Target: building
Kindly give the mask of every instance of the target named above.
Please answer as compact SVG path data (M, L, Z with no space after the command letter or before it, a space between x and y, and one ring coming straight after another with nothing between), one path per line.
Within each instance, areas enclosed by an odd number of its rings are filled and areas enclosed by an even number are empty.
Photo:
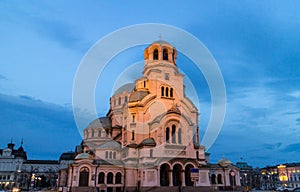
M287 163L285 164L281 164L274 166L268 166L261 169L261 173L262 177L261 176L262 189L271 189L279 187L284 187L289 186L293 188L298 187L300 187L300 163Z
M227 159L222 159L216 164L210 164L205 153L205 147L200 145L199 124L198 118L199 112L193 103L185 96L183 80L184 75L179 72L176 62L177 54L176 48L164 40L158 40L145 49L144 54L145 63L141 78L137 79L134 84L127 84L119 88L110 99L110 108L106 116L98 118L89 124L84 130L84 138L81 144L76 147L76 155L73 163L69 165L67 170L62 171L59 179L67 180L66 185L60 185L60 191L65 187L69 190L76 191L95 189L102 191L124 191L149 190L153 191L157 188L166 187L170 188L182 186L183 188L194 186L198 188L232 188L240 185L240 178L238 169Z
M55 160L28 160L26 152L22 146L23 142L22 140L21 145L18 149L14 148L15 144L11 143L13 142L8 143L7 148L1 149L0 150L0 190L7 190L16 187L26 190L38 189L47 188L55 189L57 185L59 170L66 169L71 162L72 164L74 157L74 152L63 153L60 158L59 161Z
M9 144L8 142L7 148L1 149L0 150L0 185L1 183L0 189L10 189L14 186L19 174L21 171L22 166L23 162L27 160L27 156L26 153L23 148L22 145L17 149L14 148L15 144L14 145L11 141Z
M254 168L246 163L247 162L237 162L235 166L239 168L240 172L240 179L241 185L245 187L245 189L249 190L252 189L260 189L261 187L261 178L260 169L258 168Z

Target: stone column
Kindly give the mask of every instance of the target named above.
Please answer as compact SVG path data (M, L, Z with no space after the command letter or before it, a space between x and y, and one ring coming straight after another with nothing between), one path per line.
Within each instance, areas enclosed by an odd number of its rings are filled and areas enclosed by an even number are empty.
M173 170L170 170L169 174L170 172L169 177L169 186L173 186Z
M186 186L185 183L185 170L182 170L182 175L181 173L182 177L182 186Z

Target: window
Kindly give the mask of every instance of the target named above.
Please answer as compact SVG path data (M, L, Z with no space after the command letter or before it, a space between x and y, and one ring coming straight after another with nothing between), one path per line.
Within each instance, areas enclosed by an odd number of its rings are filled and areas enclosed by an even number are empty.
M113 159L116 159L116 152L114 152L113 155Z
M158 50L156 48L153 53L153 60L158 60Z
M98 184L104 184L104 178L105 176L103 172L100 172L98 176Z
M199 160L199 151L196 151L196 159Z
M167 49L163 49L163 60L168 60L168 50Z
M136 139L134 138L135 134L134 136L134 129L132 132L132 140Z
M114 98L114 106L116 106L116 100Z
M109 172L107 175L107 184L113 184L113 173Z
M181 127L178 131L178 143L181 144L182 143L181 136L181 131L182 133L181 129Z
M125 104L128 100L128 97L126 95L125 98L125 102L124 100Z
M166 140L166 143L169 143L169 139L170 131L168 127L166 129L166 138L165 136Z
M150 149L150 157L153 157L153 149Z
M101 130L99 130L98 133L98 137L101 137Z
M142 82L144 83L144 89L146 86L146 81Z
M176 143L176 126L174 125L172 125L172 143Z
M118 172L115 177L115 184L121 184L121 174L122 173Z
M166 89L165 96L168 97L169 95L169 88L167 86Z
M135 123L135 115L132 115L132 123Z
M218 184L222 184L222 175L220 174L218 174L217 178L217 182Z
M169 74L167 73L165 73L165 80L169 80Z
M162 86L161 89L161 96L164 97L168 97L173 98L174 94L174 89L170 87L166 86Z
M121 105L121 97L119 97L118 100L118 105Z
M213 174L211 176L211 184L216 184L216 176L217 175Z
M92 138L94 138L94 130L92 130Z
M112 158L112 152L110 150L109 157L111 160Z
M175 63L175 50L173 49L172 55L172 59Z
M108 151L106 151L105 156L106 159L108 159Z
M162 86L161 89L161 96L164 96L164 86Z

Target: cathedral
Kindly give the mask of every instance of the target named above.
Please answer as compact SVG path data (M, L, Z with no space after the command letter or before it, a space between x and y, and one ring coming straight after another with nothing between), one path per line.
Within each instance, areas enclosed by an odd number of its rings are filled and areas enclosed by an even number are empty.
M177 54L177 49L167 42L159 39L150 45L144 50L144 68L139 79L135 80L134 84L126 84L119 88L110 99L110 109L105 117L101 117L91 122L84 130L84 138L80 145L76 146L74 161L68 168L60 171L60 185L65 187L70 191L87 191L91 190L104 191L155 191L181 188L209 189L226 189L240 186L239 170L228 160L223 158L216 164L209 163L209 154L205 152L205 147L200 145L199 124L199 112L196 106L185 96L183 80L185 76L179 72L176 62Z

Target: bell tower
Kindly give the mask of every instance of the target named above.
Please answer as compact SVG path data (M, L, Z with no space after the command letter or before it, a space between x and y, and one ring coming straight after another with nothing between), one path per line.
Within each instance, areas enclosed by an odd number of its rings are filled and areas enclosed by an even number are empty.
M177 52L176 48L169 43L163 40L159 40L154 42L150 45L144 50L144 61L145 63L143 73L144 78L148 79L149 88L151 88L150 92L154 94L162 96L164 98L171 98L175 99L176 98L180 99L184 97L183 88L183 74L179 73L176 63L177 56Z

